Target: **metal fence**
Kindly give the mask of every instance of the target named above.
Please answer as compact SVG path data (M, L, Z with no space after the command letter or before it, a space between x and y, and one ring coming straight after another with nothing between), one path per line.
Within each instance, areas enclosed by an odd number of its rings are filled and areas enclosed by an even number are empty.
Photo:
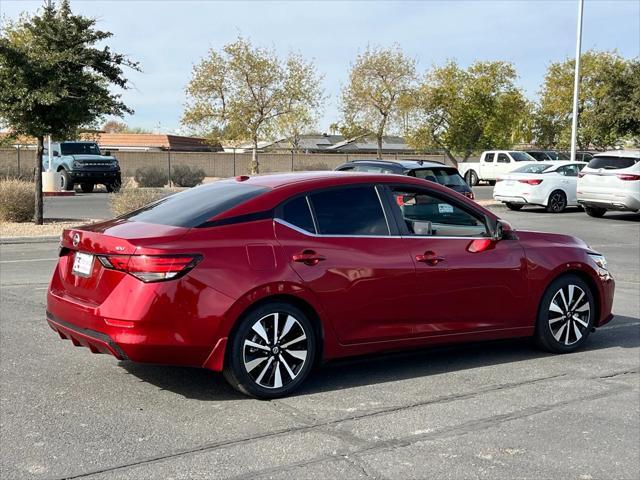
M187 165L192 168L202 169L207 177L227 177L250 174L252 153L202 152L177 152L173 151L139 152L120 151L114 153L120 164L123 176L133 177L137 169L145 167L155 167L164 171L171 177L172 170L179 165ZM313 170L331 170L345 162L360 159L373 159L376 155L366 154L315 154L293 153L257 153L261 173L283 172ZM8 149L0 149L0 176L21 174L27 175L33 172L36 155L35 149L12 148ZM408 159L417 159L449 163L443 155L420 155L386 154L382 158L395 160Z

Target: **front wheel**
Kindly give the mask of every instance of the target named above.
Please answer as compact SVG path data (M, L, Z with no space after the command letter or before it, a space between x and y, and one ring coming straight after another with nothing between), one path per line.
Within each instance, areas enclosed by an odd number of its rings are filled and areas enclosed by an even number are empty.
M553 191L549 197L546 208L546 211L550 213L560 213L566 209L567 203L567 198L565 193L561 190Z
M539 307L535 337L539 346L548 351L555 353L565 353L573 351L581 347L585 342L594 324L596 315L594 298L590 287L580 278L574 275L566 275L557 279L549 286L542 299Z
M603 217L606 212L606 208L585 206L584 209L587 214L588 215L592 217L598 218Z
M228 382L236 389L244 394L263 399L275 398L287 395L300 386L312 369L316 353L316 335L312 323L300 309L288 303L274 302L259 307L241 319L232 336L226 359L223 373Z
M60 187L62 191L72 191L74 188L74 184L69 174L66 170L62 169L60 172Z
M508 202L505 203L505 204L509 210L518 211L522 209L523 208L523 204L519 204Z

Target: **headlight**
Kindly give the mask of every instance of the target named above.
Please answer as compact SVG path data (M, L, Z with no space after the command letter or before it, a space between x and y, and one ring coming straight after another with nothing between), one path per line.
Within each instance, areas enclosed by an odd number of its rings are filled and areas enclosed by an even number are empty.
M83 162L78 161L74 161L73 163L73 167L76 168L82 168L84 166Z
M605 270L608 270L606 258L602 255L598 254L589 254L596 264L596 265Z

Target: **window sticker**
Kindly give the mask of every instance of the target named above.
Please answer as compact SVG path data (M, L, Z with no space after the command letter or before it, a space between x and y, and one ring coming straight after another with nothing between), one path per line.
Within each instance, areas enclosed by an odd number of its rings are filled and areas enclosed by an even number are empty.
M438 205L438 209L439 213L453 213L453 206L446 204L439 203Z

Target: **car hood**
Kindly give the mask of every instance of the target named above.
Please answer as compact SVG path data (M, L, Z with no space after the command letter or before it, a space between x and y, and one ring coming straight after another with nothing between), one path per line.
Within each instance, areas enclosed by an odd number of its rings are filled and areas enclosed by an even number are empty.
M83 161L104 162L110 162L116 160L116 158L112 156L92 155L86 155L79 154L75 155L67 155L76 161Z
M516 232L519 239L530 244L535 243L544 244L544 246L550 246L550 244L560 246L570 246L580 248L587 250L591 250L591 248L580 238L569 235L541 232L521 230L517 230Z

